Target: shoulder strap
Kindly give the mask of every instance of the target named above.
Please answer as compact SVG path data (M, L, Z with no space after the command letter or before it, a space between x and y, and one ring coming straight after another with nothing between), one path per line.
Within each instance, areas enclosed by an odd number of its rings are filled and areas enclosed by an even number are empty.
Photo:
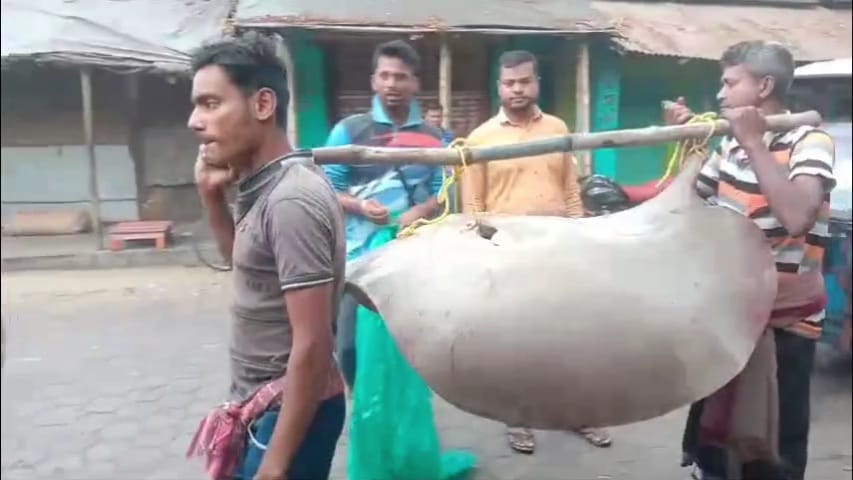
M393 168L397 174L406 192L410 208L416 205L414 193L414 187L410 186L404 173L402 167L398 165L394 165Z

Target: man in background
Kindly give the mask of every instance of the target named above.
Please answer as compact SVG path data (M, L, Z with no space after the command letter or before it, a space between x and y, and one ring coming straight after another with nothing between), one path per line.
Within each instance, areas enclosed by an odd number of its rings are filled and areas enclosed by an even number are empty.
M454 134L451 130L443 128L444 112L443 106L439 103L434 101L431 101L424 104L424 119L426 123L433 127L438 129L441 133L442 143L446 146L450 144L454 139Z
M466 169L462 181L463 211L518 215L539 215L577 218L583 216L583 209L573 156L565 153L553 153L534 157L473 164ZM497 86L502 106L497 115L473 131L468 138L469 146L486 146L508 144L566 135L570 132L565 123L556 117L543 113L537 104L539 97L538 61L534 55L526 51L509 51L500 56L500 78ZM534 453L535 447L533 432L522 426L507 429L509 445L520 453ZM605 431L594 429L579 429L578 433L593 445L602 447L611 445L611 439Z
M350 165L337 164L325 166L325 171L337 191L338 199L346 214L347 256L351 259L361 255L372 236L390 224L406 227L420 218L429 218L437 212L439 205L437 198L442 182L441 168L422 165ZM326 146L359 145L390 147L442 147L441 131L425 123L415 96L419 90L420 57L415 49L404 41L396 40L377 45L373 55L373 71L371 82L374 94L370 112L350 116L337 123L329 134ZM338 354L344 376L351 389L354 385L356 372L355 357L355 302L345 295L338 324Z

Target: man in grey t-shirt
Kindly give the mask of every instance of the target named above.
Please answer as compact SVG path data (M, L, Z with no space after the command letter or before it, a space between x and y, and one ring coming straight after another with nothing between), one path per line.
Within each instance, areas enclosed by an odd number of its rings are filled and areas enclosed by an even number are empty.
M328 478L335 447L342 430L345 414L343 384L333 358L333 323L344 276L345 246L343 215L331 185L307 153L293 153L285 135L286 73L277 56L275 45L254 33L202 47L194 54L192 98L194 108L188 122L202 143L196 166L196 183L220 249L233 263L234 294L231 352L231 399L242 403L261 387L280 377L286 379L281 402L252 420L246 449L234 475L241 480L320 480ZM232 217L223 193L226 187L236 181L238 190L236 218Z

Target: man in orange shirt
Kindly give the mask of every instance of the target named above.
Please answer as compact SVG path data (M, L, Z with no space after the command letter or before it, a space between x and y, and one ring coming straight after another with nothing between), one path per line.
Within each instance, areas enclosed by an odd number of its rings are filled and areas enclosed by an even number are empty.
M517 215L540 215L574 217L583 217L583 208L573 158L570 154L557 152L533 157L474 164L468 167L463 175L461 189L464 211ZM569 134L569 130L564 122L556 117L543 113L537 104L539 95L538 61L534 55L526 51L511 51L503 54L500 59L501 70L498 88L502 106L498 114L473 131L468 138L468 145L476 146L509 144ZM507 428L508 441L513 449L522 453L533 453L535 446L534 436L528 428ZM577 431L595 446L610 446L611 440L606 432L593 429L582 429Z

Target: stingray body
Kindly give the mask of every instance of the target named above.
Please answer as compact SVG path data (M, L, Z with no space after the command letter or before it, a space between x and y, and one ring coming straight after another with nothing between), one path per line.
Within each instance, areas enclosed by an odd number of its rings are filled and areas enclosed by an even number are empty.
M481 220L495 230L491 238L471 226L472 217L457 214L438 224L421 228L411 237L396 240L348 265L347 291L381 314L404 354L437 394L465 411L512 425L564 430L582 426L620 425L656 417L706 396L730 381L744 366L768 320L777 289L774 261L761 231L748 219L724 208L708 206L694 193L693 183L701 162L693 158L670 186L657 197L632 209L602 217L575 219L551 217L484 216Z

